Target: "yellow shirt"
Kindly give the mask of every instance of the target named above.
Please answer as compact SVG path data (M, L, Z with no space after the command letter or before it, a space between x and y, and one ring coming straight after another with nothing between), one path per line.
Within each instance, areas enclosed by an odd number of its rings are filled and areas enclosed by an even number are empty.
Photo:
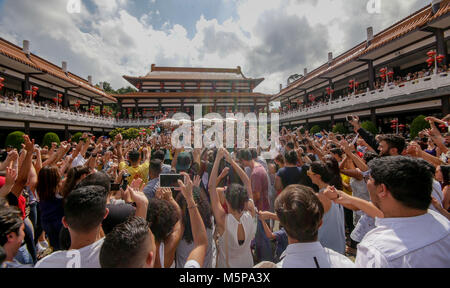
M348 175L341 174L341 176L342 182L349 186L350 186L350 183L351 177L347 176ZM345 185L343 188L343 192L344 192L349 195L351 196L352 195L352 191L345 188Z
M120 162L119 166L119 170L127 170L127 172L131 175L127 180L130 185L134 178L141 178L145 184L147 184L149 175L149 163L147 160L146 162L142 164L135 168L127 165L125 162Z

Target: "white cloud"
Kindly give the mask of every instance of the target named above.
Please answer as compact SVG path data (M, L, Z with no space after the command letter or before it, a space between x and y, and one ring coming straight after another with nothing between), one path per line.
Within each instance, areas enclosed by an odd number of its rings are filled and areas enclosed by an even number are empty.
M150 25L152 16L161 14L153 8L138 19L127 11L128 0L92 0L97 8L95 14L90 14L84 6L81 14L68 14L65 10L65 1L57 0L34 1L18 0L6 0L0 15L0 36L19 44L26 38L32 41L32 51L57 64L64 60L69 60L69 70L83 77L93 74L95 82L110 81L115 89L128 84L121 75L146 75L152 63L162 66L242 67L247 77L266 77L265 81L256 89L261 93L278 93L280 83L285 84L287 77L292 74L302 72L306 66L310 71L326 60L328 51L333 51L336 56L364 39L366 26L372 24L377 32L424 5L418 1L383 1L382 15L368 16L361 0L242 0L237 3L237 16L220 23L215 19L207 19L202 15L195 25L195 36L189 39L186 27L167 21L159 30ZM149 4L155 4L156 0L149 0Z

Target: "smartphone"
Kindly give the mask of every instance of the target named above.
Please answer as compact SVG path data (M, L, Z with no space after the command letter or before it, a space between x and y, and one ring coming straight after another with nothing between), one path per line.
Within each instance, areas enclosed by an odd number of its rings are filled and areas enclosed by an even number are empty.
M165 188L177 188L179 187L178 180L182 180L183 182L184 178L183 175L177 174L160 174L159 178L160 182L160 187Z
M111 191L119 191L121 187L120 188L120 183L118 184L113 183L112 185L111 183Z

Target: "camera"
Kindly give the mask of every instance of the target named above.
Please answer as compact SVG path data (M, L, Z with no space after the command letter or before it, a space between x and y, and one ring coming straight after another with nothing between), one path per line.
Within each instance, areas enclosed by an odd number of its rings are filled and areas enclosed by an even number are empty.
M352 121L353 120L353 116L352 115L348 115L346 118L348 122Z
M128 172L125 172L122 177L122 184L121 188L125 191L127 189L128 185L128 180L127 178L131 176Z

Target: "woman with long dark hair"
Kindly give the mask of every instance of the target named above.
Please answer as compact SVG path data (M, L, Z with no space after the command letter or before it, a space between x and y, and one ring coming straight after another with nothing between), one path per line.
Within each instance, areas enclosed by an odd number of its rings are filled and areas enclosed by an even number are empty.
M339 253L344 254L346 249L345 226L345 220L343 207L340 205L335 203L326 197L323 193L327 187L337 185L336 189L342 188L342 184L339 172L336 169L331 161L327 161L327 164L317 161L312 163L308 175L314 184L318 186L319 190L317 195L319 199L324 207L324 212L323 223L319 230L319 240L324 247L331 249Z
M81 180L90 173L90 171L88 167L82 166L78 166L80 167L73 167L69 169L67 173L67 177L64 183L64 185L61 191L61 194L65 200L69 194Z
M62 219L64 215L63 204L63 197L59 194L60 189L61 177L57 167L46 166L41 169L38 176L37 192L40 200L41 224L49 239L51 245L55 251L60 249L59 242L59 234L62 227Z
M193 195L202 219L206 229L209 243L203 266L203 268L215 268L215 251L216 249L213 237L214 235L214 227L211 208L207 197L204 191L200 187L200 177L196 176L194 179L194 190ZM180 241L176 251L176 268L184 268L189 255L194 248L193 238L189 214L189 211L187 203L182 193L178 193L176 200L180 207L182 215L184 231L182 240Z

